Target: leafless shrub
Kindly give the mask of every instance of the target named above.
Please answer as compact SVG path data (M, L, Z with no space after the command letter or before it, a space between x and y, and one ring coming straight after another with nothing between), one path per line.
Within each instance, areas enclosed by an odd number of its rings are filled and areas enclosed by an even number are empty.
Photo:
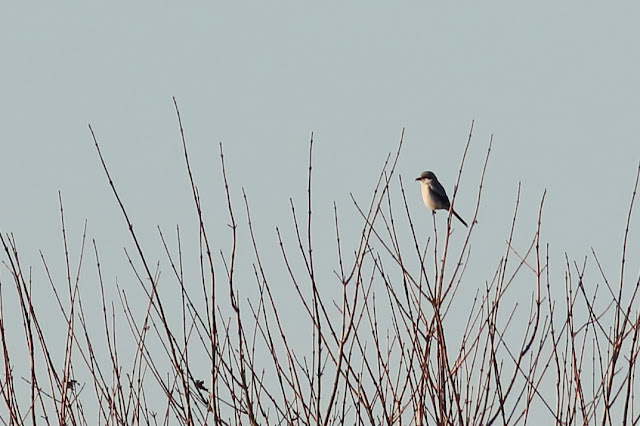
M585 266L565 259L564 301L553 294L549 266L549 245L540 239L545 194L541 197L536 230L525 252L517 251L514 239L520 199L519 190L504 255L497 263L495 274L478 293L464 322L456 309L456 291L469 278L465 275L491 147L491 140L478 186L475 216L462 243L452 245L451 214L446 229L437 229L434 218L432 239L417 237L401 178L396 178L396 165L402 149L402 136L396 152L387 158L368 204L352 200L363 221L359 232L345 235L340 228L338 209L334 204L337 263L332 281L319 274L317 258L330 254L315 251L312 236L312 137L309 143L308 194L303 214L291 201L293 240L286 241L279 230L271 247L279 251L291 285L307 318L293 320L308 324L311 347L300 349L299 337L286 331L291 312L276 299L254 232L249 202L243 190L244 207L233 206L221 144L220 155L230 231L229 245L217 254L205 221L196 180L192 171L179 111L175 104L199 230L199 286L195 288L186 281L180 228L173 244L158 230L173 281L179 286L179 298L170 298L159 286L160 269L146 254L114 184L93 129L91 133L109 184L128 226L135 253L125 253L148 304L143 309L130 303L127 292L120 288L117 304L106 298L98 245L90 244L101 296L101 311L85 308L79 289L80 271L85 261L86 223L75 272L69 255L62 199L60 209L66 264L66 289L53 277L43 254L42 262L66 328L63 334L51 328L33 303L31 272L24 269L13 234L0 234L5 254L1 293L0 332L4 362L1 390L4 406L0 413L3 424L388 424L409 425L438 424L639 424L640 414L635 400L640 318L637 300L639 281L625 277L627 239L640 171L635 183L626 226L619 281L607 278L594 251L593 258L602 276L586 277ZM246 229L254 258L242 264L252 263L256 289L249 296L238 288L238 228ZM506 304L503 297L515 284L531 298L529 307ZM23 337L8 332L18 328L21 320L4 314L7 303L20 307ZM457 188L472 137L473 123L458 174ZM408 229L411 241L401 240L399 228ZM339 290L340 297L327 296L328 287ZM102 321L103 329L88 325L90 319ZM345 237L356 252L345 253Z

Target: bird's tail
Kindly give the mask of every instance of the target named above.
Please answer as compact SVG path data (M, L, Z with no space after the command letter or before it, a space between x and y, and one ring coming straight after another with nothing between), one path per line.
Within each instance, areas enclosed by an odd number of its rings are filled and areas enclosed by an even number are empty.
M455 210L452 210L453 215L466 227L468 227L467 223L459 216Z

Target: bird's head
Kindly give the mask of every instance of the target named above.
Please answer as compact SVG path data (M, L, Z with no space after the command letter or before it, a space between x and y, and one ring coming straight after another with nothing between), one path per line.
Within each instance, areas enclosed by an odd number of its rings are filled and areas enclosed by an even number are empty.
M424 171L417 179L416 177L416 181L425 182L427 182L433 180L437 180L434 173L430 171Z

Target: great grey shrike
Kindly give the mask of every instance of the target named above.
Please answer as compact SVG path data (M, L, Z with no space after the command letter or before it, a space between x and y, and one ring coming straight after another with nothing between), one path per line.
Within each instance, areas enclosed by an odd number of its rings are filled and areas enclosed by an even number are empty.
M435 214L435 210L450 210L450 202L445 190L438 180L434 173L430 171L425 171L415 180L420 182L423 201L427 208L431 209ZM452 210L453 215L466 227L468 227L466 222L459 216L455 210Z

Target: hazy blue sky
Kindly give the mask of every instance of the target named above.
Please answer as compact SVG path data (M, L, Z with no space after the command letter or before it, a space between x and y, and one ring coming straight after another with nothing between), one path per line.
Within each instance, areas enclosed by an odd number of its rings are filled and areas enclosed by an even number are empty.
M172 96L178 100L193 163L217 249L228 249L228 233L217 145L222 141L239 218L243 222L240 188L244 187L251 203L260 245L274 253L269 269L279 275L274 226L291 235L289 197L304 206L308 142L311 131L315 134L314 184L318 242L332 249L332 203L336 200L347 232L361 226L348 194L367 202L387 152L395 150L403 127L406 135L398 169L408 191L411 211L423 236L432 231L430 216L423 207L415 177L424 170L433 170L451 193L471 121L475 120L474 136L455 207L468 222L474 210L478 179L491 133L494 140L473 247L472 282L482 288L504 251L518 184L522 182L520 246L524 247L534 232L538 205L545 187L547 191L542 239L550 243L553 272L562 275L565 253L580 261L594 246L615 278L625 221L640 153L640 5L634 2L467 2L454 4L411 2L400 5L359 2L313 5L289 2L255 2L243 5L109 2L102 5L43 3L35 7L13 2L3 5L0 21L1 56L0 61L0 231L14 233L24 259L42 273L37 250L42 249L64 282L57 191L62 191L70 240L77 255L84 218L101 251L109 281L134 282L121 249L132 246L95 152L87 124L92 124L122 196L146 245L158 250L157 224L170 233L178 223L193 235L194 211L185 172ZM629 270L637 274L639 249L636 236L631 251ZM640 220L636 214L631 230L640 231Z

